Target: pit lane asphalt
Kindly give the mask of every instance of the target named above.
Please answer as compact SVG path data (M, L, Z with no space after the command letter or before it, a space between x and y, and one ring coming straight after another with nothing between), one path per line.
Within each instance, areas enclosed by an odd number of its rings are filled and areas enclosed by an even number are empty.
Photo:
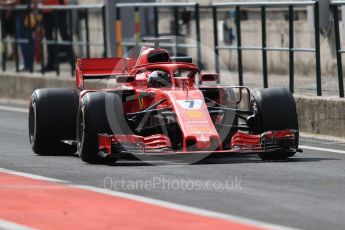
M123 162L114 166L86 164L76 157L70 156L36 156L31 150L28 142L27 125L27 114L18 112L0 110L0 167L4 168L68 181L72 183L104 188L113 185L112 189L199 208L221 212L243 217L291 227L307 229L345 229L345 154L332 153L305 149L303 153L298 153L296 157L284 162L261 162L256 155L238 155L226 158L207 160L199 164L191 165L152 166L139 162ZM324 141L308 138L302 138L301 144L311 146L345 150L345 143ZM149 183L147 187L141 186L141 182ZM133 183L137 183L137 189L133 188Z

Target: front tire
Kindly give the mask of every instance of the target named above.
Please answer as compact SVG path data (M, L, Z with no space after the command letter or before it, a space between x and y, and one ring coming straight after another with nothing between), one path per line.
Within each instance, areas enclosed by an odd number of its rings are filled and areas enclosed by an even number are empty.
M83 98L80 104L78 115L77 128L77 148L78 154L83 161L89 163L103 163L105 159L102 159L97 155L99 151L98 138L98 134L103 133L110 134L130 134L130 131L126 121L121 98L117 95L113 93L103 92L95 92L91 93L87 93ZM117 158L110 158L107 162L111 161L115 162Z
M295 102L292 94L285 88L270 88L264 89L257 91L252 94L250 108L255 112L256 116L256 124L253 131L254 134L260 134L267 131L287 130L288 129L295 130L299 131L298 121ZM266 152L261 154L260 152L259 157L264 160L283 160L294 155L294 152ZM298 148L298 136L297 138L297 142L295 147Z

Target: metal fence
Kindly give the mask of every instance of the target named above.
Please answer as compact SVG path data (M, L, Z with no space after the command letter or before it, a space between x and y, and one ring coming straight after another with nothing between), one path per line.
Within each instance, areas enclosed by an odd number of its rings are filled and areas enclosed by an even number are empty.
M322 96L321 73L320 48L319 2L315 1L288 1L286 2L228 2L214 3L209 6L203 6L203 9L212 10L215 63L215 69L219 73L219 55L221 51L228 50L235 50L237 54L238 77L239 85L244 85L243 70L243 62L242 51L247 50L258 51L262 53L262 65L263 87L268 87L268 75L267 52L288 52L289 56L289 90L294 93L294 69L295 65L294 56L295 52L309 52L314 53L315 60L316 86L316 95ZM194 11L195 29L195 38L196 42L193 44L182 43L178 40L171 44L162 44L163 47L169 47L173 49L175 56L180 48L196 48L197 64L201 68L202 59L200 21L200 7L198 3L120 3L113 6L116 17L116 37L112 38L117 45L117 52L118 56L123 56L123 48L127 47L146 44L141 42L140 19L139 11L143 8L148 8L153 10L153 29L155 38L161 36L159 29L159 9L168 9L172 11L174 27L173 35L179 38L179 12L183 9L188 9ZM48 10L65 11L68 17L71 21L72 13L76 11L84 13L83 22L85 27L84 36L86 38L81 41L74 40L73 36L70 36L70 40L62 40L55 31L53 40L44 40L40 43L42 60L41 63L41 71L44 75L45 55L43 47L46 45L55 45L58 51L63 46L75 47L73 46L82 46L86 51L86 57L90 57L90 49L94 46L98 46L103 47L104 51L103 56L105 57L108 49L107 44L108 33L106 25L105 4L85 4L81 5L62 5L40 6L36 10L41 11ZM267 44L267 32L266 27L267 15L266 8L286 8L288 12L289 43L288 47L269 47ZM314 32L315 48L303 48L294 46L294 13L297 8L304 8L308 6L313 7L314 15ZM261 46L246 46L242 45L241 32L241 11L248 8L255 8L260 9L261 21ZM221 9L230 8L235 9L235 16L237 45L219 45L218 32L218 12L221 7ZM341 48L341 38L339 30L339 7L345 5L345 1L332 1L331 6L334 18L335 45L337 61L339 96L344 97L342 54L345 50ZM130 41L123 39L122 34L121 9L132 7L133 11L135 27L134 40ZM90 42L90 30L89 13L92 11L97 11L101 13L103 37L100 41L94 42ZM13 39L5 38L1 32L0 40L2 44L14 44L14 51L18 54L18 45L25 43L30 45L33 41L31 36L19 39L15 31ZM20 5L10 8L14 14L22 12L30 13L32 9L28 6L24 5ZM3 55L1 65L3 71L6 71L7 61ZM60 75L60 61L57 56L56 74ZM3 14L8 8L0 6L0 14ZM16 71L19 71L19 62L17 57L15 63ZM68 26L70 31L73 30L71 22ZM55 16L55 23L59 23L57 16ZM72 64L71 70L72 74L74 66Z
M179 48L195 48L197 51L197 65L201 68L202 59L200 43L200 26L199 7L199 3L120 3L115 5L116 11L116 18L117 20L116 25L117 39L116 37L117 45L117 55L122 56L123 52L122 47L130 47L138 45L145 45L139 41L141 40L140 30L138 30L139 16L139 10L143 8L152 8L154 16L154 37L160 37L159 26L159 15L158 8L164 8L173 10L174 18L174 33L175 39L174 44L161 44L161 47L169 47L173 48L173 53L175 56L179 54L178 53ZM196 42L193 44L186 43L182 43L177 40L180 35L179 30L179 9L191 9L194 11L195 19L195 26ZM121 30L121 8L134 8L134 20L137 25L136 28L135 35L134 33L135 40L134 42L128 41L123 41Z
M216 71L219 73L219 50L237 50L238 64L238 69L239 85L244 85L243 74L243 68L242 51L247 50L262 51L263 88L268 88L267 54L268 51L278 51L289 52L289 88L292 93L294 92L294 52L315 52L315 58L316 79L317 89L317 95L321 96L322 92L321 87L321 77L320 54L320 44L319 11L318 2L310 1L304 1L300 2L245 2L213 3L212 6L213 23L214 31L214 42L215 64ZM309 6L314 6L315 24L315 49L305 48L298 48L294 47L294 22L293 24L294 7ZM280 7L279 8L285 7L288 8L289 40L289 47L267 47L266 15L266 8ZM245 8L261 8L261 33L262 45L261 47L249 46L243 46L241 39L241 24L240 11ZM235 8L236 12L236 27L237 45L235 46L219 45L218 39L217 10L219 8Z
M65 46L73 47L76 46L84 46L86 53L86 57L90 57L90 47L95 46L101 46L104 48L104 52L103 56L107 55L106 54L107 46L107 38L106 34L105 21L105 8L104 4L85 4L81 5L42 5L38 6L35 10L39 12L43 12L48 10L61 11L65 11L70 23L67 25L70 32L70 40L63 40L58 36L58 32L56 26L59 22L58 14L54 14L54 26L56 30L53 33L53 40L43 39L40 44L41 48L41 73L44 74L45 72L45 58L44 45L54 45L56 49L56 57L57 63L55 71L57 75L60 75L60 61L58 56L60 47ZM100 11L102 16L103 41L95 43L90 43L90 37L89 14L92 11ZM84 16L85 36L85 40L81 41L74 41L72 32L73 30L71 21L72 21L72 11L77 11L82 12ZM25 39L19 39L14 23L14 39L4 38L2 32L0 39L3 44L14 44L14 52L18 55L18 45L25 43L28 44L32 44L33 42L32 36L28 34L29 36ZM0 6L0 14L2 14L7 10L11 10L15 16L21 12L25 11L28 16L32 10L29 5L18 5L10 8ZM2 64L2 70L6 72L6 58L4 57L5 53L3 51ZM19 72L19 61L17 57L15 60L16 71ZM74 65L71 65L71 73L73 74L74 69ZM32 20L32 17L27 17L29 21L28 24L31 24L30 20ZM33 72L32 68L29 72Z
M334 18L335 40L336 51L337 63L338 77L339 95L340 97L344 97L344 93L343 76L342 57L342 53L345 53L345 50L341 48L341 38L339 30L339 6L345 5L345 1L335 1L337 2L332 2L331 6L332 8ZM343 20L344 22L344 17Z

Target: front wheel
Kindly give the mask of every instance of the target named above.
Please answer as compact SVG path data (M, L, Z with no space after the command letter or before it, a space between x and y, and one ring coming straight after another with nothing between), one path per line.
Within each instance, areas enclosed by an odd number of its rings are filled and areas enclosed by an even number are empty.
M254 134L260 134L266 131L289 130L294 130L298 131L299 128L295 102L292 94L285 88L268 88L257 91L252 94L250 106L251 110L256 113L256 124L253 131ZM283 160L294 155L295 152L284 151L282 152L267 152L259 154L259 157L264 160ZM296 144L295 148L298 148L298 135L296 138Z
M80 157L84 162L93 163L115 162L118 158L101 159L103 158L98 157L99 148L98 139L98 134L104 133L109 134L129 134L129 128L126 122L121 98L117 94L102 92L96 92L92 93L87 93L81 101L78 114L76 135L77 137L77 150Z

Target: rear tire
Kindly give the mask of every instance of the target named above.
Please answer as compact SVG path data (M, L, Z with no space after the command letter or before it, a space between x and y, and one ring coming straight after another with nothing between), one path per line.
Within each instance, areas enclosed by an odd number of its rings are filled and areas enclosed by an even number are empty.
M99 148L98 141L98 134L102 133L111 134L130 134L130 131L126 121L121 98L116 94L104 92L95 92L91 93L87 93L81 101L78 114L77 129L77 144L78 154L84 162L93 163L103 163L114 162L118 159L114 158L107 160L98 157Z
M69 89L59 89L52 88L48 89L39 89L34 91L31 97L29 108L29 138L32 149L37 155L68 155L76 152L76 146L69 145L60 141L65 140L75 140L75 130L79 97L76 91Z
M254 134L260 134L266 131L272 131L288 129L297 130L299 129L298 125L298 121L295 102L293 97L291 93L285 88L267 88L254 92L252 95L250 107L256 114L256 124L253 131ZM283 160L294 155L294 152L267 152L265 153L260 153L259 157L264 160ZM298 136L297 139L297 144L296 149L298 146Z

